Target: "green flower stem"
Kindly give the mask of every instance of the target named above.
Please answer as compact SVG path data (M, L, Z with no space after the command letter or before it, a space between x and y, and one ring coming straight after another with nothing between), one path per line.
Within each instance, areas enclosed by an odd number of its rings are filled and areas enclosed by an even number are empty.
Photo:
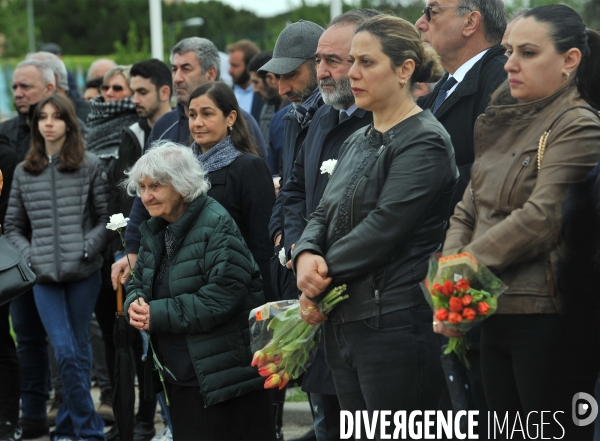
M141 306L140 297L138 293L136 284L133 281L134 274L134 270L131 264L128 254L126 250L126 245L122 233L122 229L118 227L117 231L120 237L125 253L127 260L132 283L134 287L134 291L138 305ZM159 375L159 378L161 382L165 396L165 401L168 407L170 403L167 392L164 377L162 373L163 367L154 360L153 364ZM154 355L158 353L155 351L149 331L144 331L146 335L151 349Z

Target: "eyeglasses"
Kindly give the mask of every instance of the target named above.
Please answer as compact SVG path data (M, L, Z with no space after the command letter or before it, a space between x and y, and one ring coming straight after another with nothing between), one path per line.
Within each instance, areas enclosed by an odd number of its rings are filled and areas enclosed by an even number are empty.
M434 8L447 9L445 8L469 9L467 10L472 11L471 9L465 6L439 6L435 5L433 6L429 6L425 7L422 11L422 14L425 15L427 21L430 22L432 18L431 14L431 10Z
M114 92L120 92L124 90L124 87L118 84L117 84L110 86L106 84L102 84L100 87L100 89L102 92L106 92L110 89L112 88Z

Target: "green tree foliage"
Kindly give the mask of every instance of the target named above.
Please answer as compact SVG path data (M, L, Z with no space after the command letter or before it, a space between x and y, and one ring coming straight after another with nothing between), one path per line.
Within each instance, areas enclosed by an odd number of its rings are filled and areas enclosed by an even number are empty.
M6 42L3 55L7 57L15 56L19 56L26 53L28 49L27 15L26 2L22 0L0 0L0 32L4 33L6 38Z

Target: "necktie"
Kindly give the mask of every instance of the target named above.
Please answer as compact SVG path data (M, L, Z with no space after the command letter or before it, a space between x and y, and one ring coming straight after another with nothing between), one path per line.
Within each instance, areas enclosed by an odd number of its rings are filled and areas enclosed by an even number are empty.
M449 90L457 84L457 80L453 77L449 77L440 89L433 108L434 113L442 103L443 103L447 96Z
M339 123L341 123L349 118L349 115L343 110L341 110L339 114Z

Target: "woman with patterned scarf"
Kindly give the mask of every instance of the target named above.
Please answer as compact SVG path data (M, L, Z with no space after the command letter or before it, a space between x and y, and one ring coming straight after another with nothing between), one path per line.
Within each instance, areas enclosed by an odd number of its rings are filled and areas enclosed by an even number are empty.
M129 86L130 74L130 66L117 66L106 73L101 89L102 94L90 101L91 110L87 122L87 133L85 139L87 150L93 153L101 159L104 169L108 173L118 155L123 130L138 121L138 117L131 97L133 93Z
M240 116L239 105L230 87L221 82L211 82L200 87L191 94L189 102L189 128L194 141L191 147L206 170L211 186L208 195L217 200L229 213L235 221L254 258L260 267L266 299L271 291L269 261L272 254L268 232L268 226L275 199L270 171L264 160L259 157L251 139L246 123Z

